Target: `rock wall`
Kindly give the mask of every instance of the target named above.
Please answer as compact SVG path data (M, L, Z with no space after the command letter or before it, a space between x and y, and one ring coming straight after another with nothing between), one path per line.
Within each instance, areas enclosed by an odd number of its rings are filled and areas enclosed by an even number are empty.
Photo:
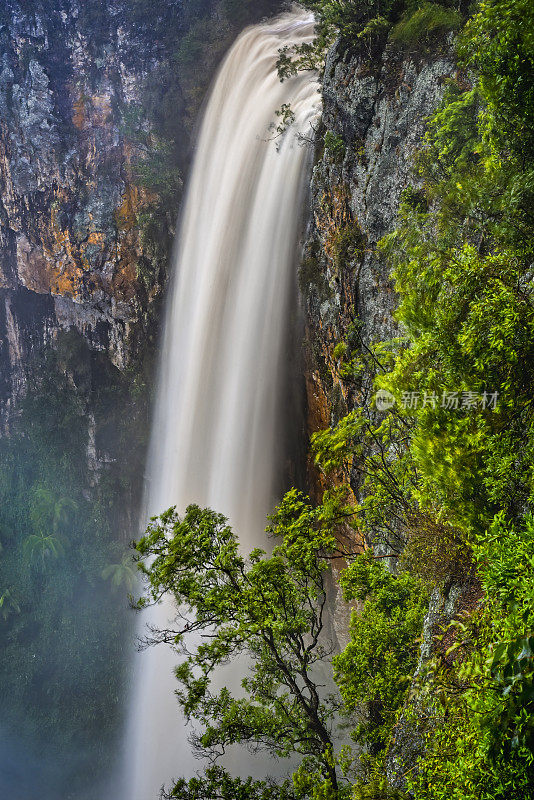
M388 339L398 333L394 315L396 301L388 266L377 251L377 242L395 227L402 191L417 180L413 173L413 157L423 138L426 118L437 106L443 94L445 82L456 70L451 56L414 60L388 47L371 64L366 57L341 51L339 43L328 54L324 78L323 130L319 132L320 148L312 179L312 220L299 279L306 301L309 427L311 431L334 422L358 401L340 377L333 352L335 345L347 339L351 325L358 324L364 346Z
M76 328L94 350L106 352L114 365L123 370L130 360L129 341L132 327L141 315L136 268L141 246L135 219L147 199L142 190L134 184L130 167L133 151L123 132L123 109L138 100L146 74L157 54L145 53L143 60L131 58L132 43L122 22L120 2L106 3L98 22L105 34L99 43L90 38L91 23L84 15L83 1L66 0L53 4L23 3L12 1L1 11L0 114L0 368L2 376L0 408L6 416L24 390L26 367L33 354L54 341L59 331Z

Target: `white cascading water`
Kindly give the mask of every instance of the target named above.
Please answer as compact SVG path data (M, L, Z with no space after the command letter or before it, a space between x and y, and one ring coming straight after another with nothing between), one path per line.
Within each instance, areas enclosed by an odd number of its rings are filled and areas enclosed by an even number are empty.
M175 505L183 511L190 502L208 506L228 516L246 551L262 543L267 513L272 509L280 452L279 406L284 387L284 357L294 283L294 269L310 148L302 145L302 137L313 138L313 126L321 110L316 75L307 72L280 83L275 66L279 49L285 45L312 41L314 18L299 10L244 31L228 54L216 80L205 113L178 241L174 280L169 299L148 468L146 508L150 516ZM174 696L176 655L162 645L140 653L127 743L125 800L155 800L163 783L169 785L173 777L194 774L199 766L190 753L185 725ZM142 614L142 623L166 628L174 613L170 602ZM296 118L287 133L274 139L273 126L280 122L275 111L288 102Z

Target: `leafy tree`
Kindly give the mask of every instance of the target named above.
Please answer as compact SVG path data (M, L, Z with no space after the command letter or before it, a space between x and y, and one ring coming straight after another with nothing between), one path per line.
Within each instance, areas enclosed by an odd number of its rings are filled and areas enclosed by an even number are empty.
M162 793L165 800L176 798L180 800L297 800L297 795L291 785L287 781L280 785L267 781L249 779L232 778L222 767L210 767L203 776L193 778L188 781L184 779L178 780L170 793Z
M372 20L381 19L386 19L403 4L396 0L306 0L305 5L315 12L318 17L320 25L323 29L335 29L340 32L344 39L355 41L362 33Z
M366 745L372 753L378 754L386 747L399 711L406 696L418 654L417 639L421 631L424 614L427 608L428 596L422 581L405 572L396 576L387 571L381 562L374 559L371 550L353 561L340 578L346 599L359 601L351 616L349 644L341 654L334 657L335 676L343 697L346 712L365 712L352 734L354 739Z
M463 42L462 54L477 73L479 87L486 106L487 122L491 124L492 136L509 147L522 158L525 167L534 154L534 9L530 0L485 0L467 24Z
M326 630L327 585L329 566L326 556L336 549L334 531L337 520L328 506L315 509L294 490L287 495L271 520L270 533L281 538L270 556L256 548L246 560L240 553L237 540L223 515L191 505L181 519L173 508L154 520L136 547L147 582L147 593L139 602L139 608L158 601L165 595L174 596L177 606L176 626L171 630L153 632L146 643L169 643L183 659L175 671L180 685L177 695L187 717L201 723L203 732L191 735L195 748L218 758L228 745L239 743L255 748L264 748L276 758L298 753L313 787L305 797L340 797L344 787L335 761L335 719L340 699L324 687L319 665L328 661L334 649ZM243 655L248 672L242 681L245 696L235 698L226 687L215 692L210 681L215 668ZM213 774L204 778L213 793ZM181 796L185 784L180 783L173 796ZM193 647L191 636L199 642Z
M101 575L104 580L110 580L114 588L118 588L124 586L131 593L135 588L138 581L138 575L130 553L125 553L119 563L109 564L103 569Z
M533 797L534 775L534 563L532 557L534 538L534 519L529 515L521 528L507 526L501 513L496 517L487 534L472 543L486 602L473 614L453 623L455 642L445 653L435 658L426 691L439 698L439 711L429 736L428 751L421 761L419 775L411 782L416 796L422 800L444 800L451 797L460 800L529 800Z
M41 560L41 565L44 567L47 558L55 559L59 558L64 552L64 548L58 537L53 534L46 534L42 532L30 535L24 542L23 547L23 555L31 562L38 558Z

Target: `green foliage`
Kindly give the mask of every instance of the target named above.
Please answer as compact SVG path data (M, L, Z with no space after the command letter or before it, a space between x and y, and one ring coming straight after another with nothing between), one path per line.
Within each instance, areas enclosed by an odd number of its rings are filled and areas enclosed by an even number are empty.
M534 676L532 519L524 514L533 501L534 450L531 365L534 358L532 257L534 180L532 166L532 5L520 0L491 0L482 4L460 38L463 66L476 71L471 86L458 72L431 121L417 164L416 186L403 192L398 228L381 246L394 268L403 338L382 347L341 342L333 352L339 377L352 388L360 404L328 430L314 435L312 446L318 465L336 486L316 510L291 494L280 508L274 530L285 543L273 555L278 559L290 542L299 545L276 578L292 586L287 564L299 563L301 542L313 542L313 532L329 533L326 542L316 540L306 558L341 550L332 537L341 524L350 542L362 540L390 558L403 552L398 575L390 574L371 553L341 552L350 563L342 579L347 599L354 603L348 647L333 660L346 711L356 722L353 735L371 756L365 777L353 789L354 797L394 797L380 770L417 664L419 636L430 586L464 582L476 565L484 601L445 633L454 642L444 654L440 648L419 690L430 695L426 753L411 786L417 800L512 800L531 797L534 765ZM445 3L355 3L326 1L307 3L319 17L316 46L301 53L281 52L282 71L311 67L337 31L343 48L379 45L392 25L391 40L404 47L428 43L461 25L458 10ZM207 713L205 671L195 676L185 667L178 673L187 690L181 701L205 717L204 748L233 734L223 711L234 702L228 695L215 697L208 709L223 721L217 727ZM305 796L333 797L328 746L297 770L293 787ZM333 247L337 271L360 255L364 244L358 229L341 227ZM242 703L238 713L258 738L261 725L273 737L274 730L258 709ZM372 405L370 385L374 376L374 388L393 393L397 404L387 411ZM325 133L325 148L336 162L344 156L335 134ZM318 254L313 253L302 278L318 270ZM250 563L261 574L269 560L257 555ZM357 488L358 502L348 503L348 486ZM206 587L195 584L194 595L206 595ZM258 692L253 677L244 684ZM241 574L250 575L242 561Z
M336 163L340 163L343 161L345 154L345 144L343 139L339 134L335 134L331 131L326 131L324 137L324 143L325 151L329 154L331 159Z
M399 227L381 246L395 268L396 287L400 295L398 317L406 337L396 352L393 368L377 376L376 385L393 393L398 403L389 416L407 419L407 461L411 477L407 497L399 497L393 505L411 508L402 521L407 543L402 562L416 575L431 576L428 566L432 560L447 564L434 576L441 583L464 580L474 559L484 592L484 605L453 625L453 646L436 659L424 690L444 704L428 731L427 753L411 786L416 798L423 800L531 797L534 742L532 733L533 701L531 517L523 518L533 499L532 359L532 213L528 210L532 188L527 111L514 104L516 96L527 97L534 86L530 55L513 56L513 47L522 55L525 39L517 27L519 15L531 13L520 0L512 3L484 3L462 36L462 54L468 66L482 65L473 86L451 81L442 104L429 123L425 146L418 159L419 189L403 193ZM399 456L389 449L386 457L390 473ZM376 494L372 481L366 481L372 496ZM407 402L415 394L418 403Z
M375 755L385 748L406 695L418 655L416 640L420 633L428 599L423 583L406 572L393 576L369 551L354 560L341 577L345 599L359 601L351 616L350 641L343 653L334 658L335 676L343 697L346 713L367 711L352 733L355 740L366 745Z
M180 685L176 695L188 719L196 720L203 728L192 736L194 744L202 752L216 756L230 744L239 743L265 748L275 758L299 753L307 773L316 775L315 783L322 786L326 780L337 793L339 778L332 755L333 745L332 731L337 705L336 694L325 694L318 683L318 667L333 652L325 634L326 576L329 564L323 556L335 549L334 531L339 510L333 503L314 509L307 499L294 490L288 493L272 518L269 532L280 540L268 558L259 548L246 559L240 554L237 540L223 516L191 505L181 519L173 508L154 519L136 548L142 559L141 568L148 582L147 593L139 602L140 608L166 594L173 595L179 608L176 630L155 632L150 641L170 642L183 659L175 671ZM209 684L214 668L242 654L247 656L248 671L242 682L244 697L234 697L226 687L215 693ZM199 643L193 653L188 645L190 636L197 634Z
M342 418L336 426L316 434L312 438L312 450L317 464L326 475L335 476L338 481L349 485L353 475L359 475L361 499L353 508L353 525L365 539L368 546L378 544L394 555L399 555L405 537L411 529L421 524L420 510L414 497L418 483L411 451L406 447L411 431L409 424L400 414L390 413L380 420L373 419L373 415L364 407L360 407Z
M314 54L309 63L299 63L300 49L295 52L296 58L291 59L286 48L282 55L282 63L286 73L291 75L291 69L316 68L326 47L339 35L343 48L361 49L363 55L371 59L379 52L378 48L385 43L389 32L391 40L402 47L411 47L425 48L449 31L458 30L464 21L455 4L448 0L438 3L424 0L306 0L303 4L315 13L317 21L317 39L309 52Z
M343 578L358 605L351 622L351 643L336 659L337 676L346 706L360 715L355 734L371 752L384 753L411 680L417 656L415 638L422 622L424 602L421 586L463 584L477 567L484 600L445 632L453 646L441 653L445 638L438 639L435 661L417 691L428 694L427 751L411 786L417 800L512 800L532 797L534 754L534 677L532 519L524 514L533 504L534 449L532 364L534 357L532 246L534 232L532 146L532 3L490 1L482 4L460 38L463 66L474 71L470 85L460 72L448 85L442 105L429 121L426 138L416 164L416 184L403 192L398 228L380 246L394 268L403 337L383 348L345 341L334 349L337 373L358 400L358 406L329 430L316 434L312 443L318 465L334 481L351 485L357 495L350 526L389 557L403 551L397 578L379 569L368 555L354 559ZM460 20L454 9L426 3L409 5L390 36L400 42L423 41L458 26ZM377 758L355 790L356 796L388 797ZM369 386L374 376L374 388L391 393L397 402L390 410L373 407ZM340 267L351 258L344 249L339 256Z
M522 527L512 527L506 524L504 516L501 512L495 519L486 536L479 538L473 546L483 588L491 606L492 618L496 620L499 639L493 645L489 669L497 693L498 703L490 719L482 719L482 726L489 731L490 756L494 757L520 750L529 764L529 769L534 777L534 558L533 554L534 536L534 518L528 513Z
M457 641L448 651L449 661L444 667L436 669L430 689L439 681L442 712L430 739L428 752L420 764L420 774L413 784L416 798L439 800L450 797L466 800L482 800L531 798L534 781L534 595L534 563L532 555L534 540L534 521L529 515L521 527L508 527L502 514L497 516L487 534L472 544L485 596L485 605L474 619L455 623ZM464 652L461 658L450 663L450 654Z
M36 528L42 531L48 530L55 534L65 531L78 508L76 502L72 499L68 497L59 497L49 489L42 486L38 486L33 490L30 508L30 514L32 521Z
M151 192L157 193L160 203L167 205L179 197L182 187L182 181L180 171L172 163L170 146L165 144L161 141L156 140L146 157L137 162L134 169L134 175L136 183Z
M44 569L46 559L58 559L64 552L64 548L60 540L52 534L45 535L43 532L31 535L24 541L22 551L24 556L29 562L33 562L39 558Z
M531 283L529 272L532 219L525 207L531 184L529 165L523 166L512 152L503 148L502 134L497 132L483 79L471 89L452 82L442 105L431 120L419 168L425 184L418 192L422 199L405 196L401 212L401 225L385 244L385 250L396 266L396 283L401 299L398 315L407 333L407 344L389 377L381 383L399 398L412 391L421 398L420 407L411 411L417 422L411 448L419 478L418 503L437 510L439 517L467 530L482 531L501 507L514 517L532 493L531 382L527 366L530 361L532 336ZM468 26L463 38L463 51L476 60L484 24L487 37L492 37L493 15L482 10L475 26ZM533 80L528 60L523 61L522 87ZM460 398L458 407L444 407L444 396ZM461 401L471 396L481 399L470 407ZM422 407L424 398L437 398Z
M428 211L428 202L423 189L417 189L411 185L409 185L401 192L401 207L413 212L418 212L423 213Z
M499 507L505 507L512 513L531 493L532 449L525 434L531 427L529 379L524 369L531 356L533 319L530 304L530 288L519 283L524 264L515 253L503 252L482 257L469 245L449 251L450 262L444 265L442 253L434 254L424 241L423 247L411 250L411 258L397 267L397 285L403 294L399 315L412 337L412 345L398 360L393 371L383 384L400 399L405 392L417 392L421 406L413 411L418 426L412 441L412 450L420 475L418 501L439 509L441 515L462 526L483 528ZM475 398L473 405L465 404L470 397ZM422 407L425 397L433 399Z
M530 0L485 0L466 27L462 51L470 67L474 69L479 77L479 87L486 106L492 136L523 158L532 158L534 151L534 9Z
M104 580L110 580L113 587L117 589L122 587L130 593L134 590L138 583L135 565L130 554L128 553L123 555L122 560L118 563L108 565L102 570L101 575Z
M391 41L405 48L411 48L415 46L419 49L433 43L438 38L451 31L459 29L464 21L459 12L451 8L447 8L440 4L431 2L424 2L414 11L405 13L402 18L392 29L390 35Z
M221 770L209 771L197 779L177 782L168 797L291 797L314 800L332 800L348 796L350 789L341 779L340 766L351 763L347 752L336 753L335 722L341 706L336 694L322 688L320 663L329 663L333 652L325 631L326 588L330 557L348 556L352 563L341 578L347 600L356 600L363 608L352 615L350 644L333 662L344 701L345 714L361 716L353 738L376 754L382 753L406 693L418 651L416 640L421 628L427 597L421 581L405 572L395 577L369 552L360 556L340 548L340 538L354 512L343 489L326 493L322 503L315 507L295 490L289 491L271 519L269 530L277 542L270 556L257 549L246 559L240 554L236 538L222 515L190 505L182 519L171 509L153 520L137 547L148 589L137 605L141 608L171 593L180 609L174 630L152 631L146 644L171 643L182 658L175 672L180 685L176 695L187 717L202 726L191 738L198 751L215 757L229 745L237 743L266 748L275 758L297 753L302 761L293 776L293 789L287 782L276 786L260 781L236 782ZM241 654L247 655L248 674L242 679L243 696L235 698L226 687L215 693L210 685L213 670ZM191 650L190 636L197 636L196 648ZM383 797L397 797L383 786Z
M378 20L387 20L390 16L399 7L399 3L393 0L305 0L304 5L314 11L319 21L320 30L326 31L337 30L346 41L356 41L362 34L366 35L370 30L370 24Z
M164 793L163 797L167 800L174 798L181 800L296 800L296 796L289 783L285 782L281 785L249 778L245 780L231 777L225 770L219 767L209 767L203 776L193 778L188 781L184 779L178 780L169 794Z
M279 121L278 125L276 127L276 132L278 136L283 135L286 131L295 121L295 115L289 103L284 103L280 108L275 110L275 114Z
M117 529L131 475L124 469L119 477L104 467L96 486L87 466L87 396L93 400L92 410L96 420L102 415L117 429L107 390L95 388L100 380L105 384L104 366L88 354L79 337L71 332L58 339L57 350L44 355L29 367L31 388L9 437L0 438L0 453L3 467L0 477L0 634L2 638L2 657L0 661L0 708L4 733L20 740L29 753L37 748L42 758L64 766L46 789L64 798L78 791L109 765L118 728L124 681L124 638L128 628L128 611L125 593L114 595L100 576L107 563L118 560L127 546L120 541ZM114 403L119 403L121 417L126 407L135 416L124 389L115 387ZM118 446L117 433L106 437L106 447ZM132 470L140 468L131 451Z
M393 789L388 785L387 780L383 775L378 776L373 776L370 780L356 784L353 790L352 800L407 800L408 795L398 790Z
M283 82L290 77L296 75L298 72L312 70L314 71L319 70L324 59L326 47L329 42L328 38L320 34L310 43L306 43L296 46L292 46L286 45L279 49L279 54L276 65L280 81Z

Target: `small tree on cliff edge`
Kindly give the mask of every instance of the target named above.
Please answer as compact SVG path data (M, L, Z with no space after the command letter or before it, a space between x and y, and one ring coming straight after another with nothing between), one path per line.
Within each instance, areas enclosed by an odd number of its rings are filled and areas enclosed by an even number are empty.
M275 758L298 754L302 762L292 781L279 785L270 782L233 779L219 767L210 769L201 777L188 782L180 780L167 796L193 799L226 798L234 800L306 797L327 800L344 797L334 755L333 730L339 700L319 683L318 664L331 658L333 647L325 633L326 580L329 567L327 555L336 551L334 511L322 506L315 510L296 490L287 494L271 521L270 533L281 538L270 557L257 548L246 559L241 556L235 536L223 515L191 505L181 519L174 508L153 519L144 537L135 545L147 583L146 595L136 604L140 608L160 601L165 594L175 596L178 610L173 630L152 630L144 644L169 643L179 655L177 696L187 718L201 724L202 732L190 734L194 750L215 762L231 744L241 744L253 751L264 749ZM216 692L210 684L214 670L243 654L248 673L242 681L244 696L235 698L226 687Z

